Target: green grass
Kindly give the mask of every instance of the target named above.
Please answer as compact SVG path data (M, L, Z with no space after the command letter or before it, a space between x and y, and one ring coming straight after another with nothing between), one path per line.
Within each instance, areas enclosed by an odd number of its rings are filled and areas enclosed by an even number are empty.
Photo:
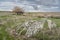
M51 20L55 22L57 25L57 27L60 27L60 19L51 18Z
M0 40L14 40L14 38L7 33L6 30L6 26L4 25L0 25Z
M12 38L12 36L8 34L9 33L4 30L8 27L14 28L18 25L17 24L21 23L21 24L30 19L35 20L40 20L42 18L30 16L17 15L8 15L6 16L5 14L4 16L0 16L0 19L4 21L1 22L6 21L6 23L2 24L0 24L0 40L5 40L3 39L10 40L15 40L13 36ZM43 40L43 34L44 33L41 32L37 33L34 37L38 39L39 40ZM60 19L50 18L48 18L54 21L55 23L56 21L57 27L60 27ZM47 38L49 38L47 34L45 36L44 34L44 39L47 40L49 39ZM27 30L24 30L21 35L24 35L26 31ZM46 24L48 23L44 24L44 26L49 26ZM9 19L9 21L6 20ZM22 40L24 39L19 39ZM17 20L16 18L17 16ZM31 15L31 14L30 13L30 15ZM17 38L16 37L16 39L17 39Z

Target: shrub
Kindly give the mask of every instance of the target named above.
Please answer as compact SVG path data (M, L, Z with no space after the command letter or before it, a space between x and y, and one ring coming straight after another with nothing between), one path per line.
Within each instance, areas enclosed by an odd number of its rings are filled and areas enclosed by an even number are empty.
M60 17L56 16L51 16L51 18L60 19Z
M16 5L13 9L14 10L12 11L18 15L22 15L24 12L25 11L21 8L17 6Z

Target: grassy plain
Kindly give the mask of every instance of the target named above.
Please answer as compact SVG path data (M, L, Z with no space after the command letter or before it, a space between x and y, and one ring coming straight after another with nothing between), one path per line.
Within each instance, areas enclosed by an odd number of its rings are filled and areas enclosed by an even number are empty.
M26 21L31 20L40 20L42 18L40 16L52 15L53 16L59 16L60 18L60 13L58 12L55 13L51 12L50 13L48 12L43 13L45 12L33 12L25 13L22 15L17 15L10 12L0 12L0 40L16 40L6 32L6 28L9 27L13 28L16 27L16 26L21 24ZM56 21L57 27L60 27L60 19L52 18L48 18L54 21L55 23ZM41 36L37 35L38 38ZM21 40L22 40L22 39L21 38Z

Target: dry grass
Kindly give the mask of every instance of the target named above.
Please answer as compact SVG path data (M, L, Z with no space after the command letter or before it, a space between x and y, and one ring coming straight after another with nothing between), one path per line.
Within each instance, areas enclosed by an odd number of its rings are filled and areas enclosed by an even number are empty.
M59 15L60 16L60 13L59 12L55 12L55 13L51 12L48 14L48 12L32 12L32 13L25 13L23 15L17 15L15 14L13 15L13 13L10 13L10 12L0 12L0 14L1 16L0 16L0 23L2 22L3 24L0 24L0 32L1 32L0 34L2 35L0 36L0 40L3 40L3 38L5 38L6 37L6 39L5 40L17 40L17 38L14 38L11 36L5 30L8 27L15 28L17 25L20 25L20 23L22 24L22 23L24 23L25 21L27 21L27 20L40 20L41 19L40 16L53 15L53 16ZM43 35L42 33L44 32L39 32L37 35L35 35L35 38L32 37L32 38L25 39L27 37L23 38L23 36L19 37L20 40L38 40L39 39L40 40L41 39L42 40L41 38L42 38L43 36L42 36ZM51 20L55 21L57 25L57 27L60 27L60 19L50 18ZM49 30L48 29L43 30L46 33L44 34L45 36L44 36L46 38L46 40L48 39L48 36L50 36L50 35L47 35L48 33L50 33L51 31L49 32ZM56 39L55 37L56 36L51 34L52 36L54 36L53 38L55 38ZM60 30L59 28L57 31L59 32L58 30ZM55 29L53 31L56 32L54 31ZM47 31L47 34L46 34ZM1 20L3 20L1 21ZM57 34L55 33L55 34ZM39 33L40 33L40 34ZM41 35L42 34L42 35ZM46 34L46 35L45 34ZM60 34L59 34L60 35ZM57 39L58 39L58 38Z

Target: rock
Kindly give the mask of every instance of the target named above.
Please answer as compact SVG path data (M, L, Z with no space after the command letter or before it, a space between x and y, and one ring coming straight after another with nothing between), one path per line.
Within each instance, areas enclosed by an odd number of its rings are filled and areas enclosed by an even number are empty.
M22 27L23 29L22 30L25 30L26 28L27 31L25 35L27 37L31 37L31 36L36 34L36 33L44 28L44 25L47 20L48 26L48 27L50 30L54 27L56 27L55 21L54 23L53 21L46 18L43 19L39 20L40 21L35 20L31 20L27 21L22 24L17 26L13 31L13 29L8 31L11 32L9 33L16 35L14 34L18 35L19 33L20 35L22 31L21 31L17 34L17 30L18 32ZM16 30L15 31L15 29L16 29Z

